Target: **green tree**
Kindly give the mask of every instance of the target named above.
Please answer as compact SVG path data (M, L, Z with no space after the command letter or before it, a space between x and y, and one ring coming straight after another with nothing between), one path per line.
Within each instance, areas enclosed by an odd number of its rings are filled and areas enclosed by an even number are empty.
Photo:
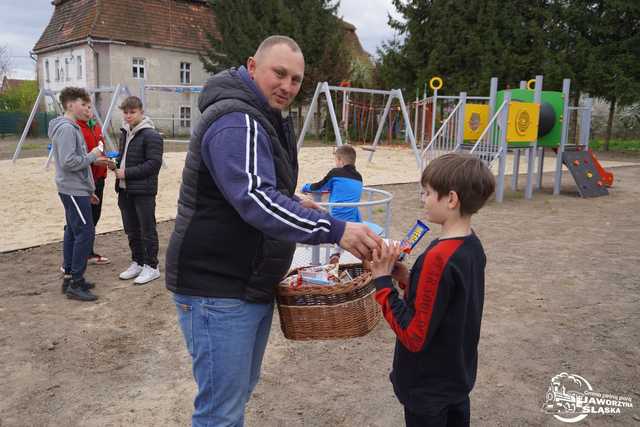
M29 113L38 94L38 86L36 81L25 81L18 85L10 88L0 95L0 111L8 111Z
M590 25L582 30L582 36L587 42L593 59L586 66L586 78L585 89L590 95L604 99L610 103L604 146L604 150L608 150L615 111L617 106L629 105L640 100L640 3L636 1L616 0L583 1L574 1L575 6L582 5Z
M208 72L216 72L231 67L245 64L248 57L254 54L257 47L262 40L271 34L282 34L294 38L300 46L305 56L305 77L301 91L300 101L308 99L313 92L318 81L339 81L348 77L351 65L351 58L348 51L344 48L344 31L342 23L336 14L339 3L331 0L266 0L258 2L247 0L208 0L216 18L216 31L207 35L212 47L201 54L201 59Z

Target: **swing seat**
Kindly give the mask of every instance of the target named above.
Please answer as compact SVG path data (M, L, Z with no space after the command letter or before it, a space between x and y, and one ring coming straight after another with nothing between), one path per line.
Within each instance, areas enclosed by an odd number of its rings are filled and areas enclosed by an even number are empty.
M375 152L376 150L377 149L373 147L369 147L363 146L360 148L365 151Z

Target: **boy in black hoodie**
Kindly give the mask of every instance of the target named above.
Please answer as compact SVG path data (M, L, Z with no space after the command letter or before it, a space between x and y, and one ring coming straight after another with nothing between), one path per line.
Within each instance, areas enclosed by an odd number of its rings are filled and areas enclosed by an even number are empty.
M120 107L123 113L124 121L120 140L119 155L113 168L116 176L116 191L118 195L118 205L121 211L124 230L127 235L132 255L132 261L129 267L118 276L123 280L134 279L134 285L143 285L161 277L158 265L158 236L156 226L155 205L158 188L158 177L163 157L163 141L150 118L144 115L143 105L139 97L131 96L124 100Z
M433 241L418 259L411 270L397 261L400 251L399 244L383 245L381 250L375 250L369 267L375 280L377 300L387 321L397 336L391 379L396 395L405 408L406 426L468 426L470 422L469 394L475 383L477 367L477 353L484 296L484 274L486 259L481 242L471 228L471 216L479 210L494 191L495 179L487 167L478 158L461 154L447 154L429 163L422 176L423 196L427 221L442 225L442 237ZM391 280L396 280L404 291L404 297L400 297Z

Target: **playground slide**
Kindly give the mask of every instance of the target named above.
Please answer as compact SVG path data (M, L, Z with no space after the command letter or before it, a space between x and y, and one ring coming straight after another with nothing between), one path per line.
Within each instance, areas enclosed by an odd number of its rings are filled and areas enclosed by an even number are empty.
M605 186L610 187L612 186L614 181L614 177L613 173L604 169L599 161L593 152L589 147L588 152L595 167L599 173L603 182Z
M562 153L562 161L567 167L574 179L580 196L586 198L603 196L608 195L607 186L604 181L605 177L601 174L600 170L612 177L612 175L605 171L594 157L590 150L573 151L569 150Z

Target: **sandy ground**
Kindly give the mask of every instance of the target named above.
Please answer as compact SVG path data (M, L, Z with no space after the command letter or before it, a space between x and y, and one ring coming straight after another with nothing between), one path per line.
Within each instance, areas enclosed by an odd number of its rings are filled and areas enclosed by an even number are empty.
M551 376L564 371L584 376L597 391L632 397L635 408L611 417L591 415L580 425L639 425L640 373L640 289L637 282L640 275L640 167L616 168L616 186L608 197L587 200L578 198L571 180L565 177L562 195L553 198L546 189L530 201L508 191L504 204L489 203L474 220L488 257L485 306L481 337L477 384L471 395L473 426L515 426L564 425L540 411ZM195 386L190 373L190 361L176 322L175 309L161 279L143 288L117 279L117 273L129 263L126 240L121 231L99 236L98 247L114 260L111 265L89 268L88 277L98 282L96 303L72 302L60 295L60 243L0 255L0 426L188 426ZM384 322L366 337L351 340L301 343L284 339L276 314L264 362L262 379L247 409L247 426L402 426L402 408L395 399L388 378L395 338ZM382 187L395 195L392 237L401 237L420 214L415 184ZM173 222L159 224L161 263ZM550 176L546 176L545 188L550 188Z
M2 202L0 206L0 252L30 247L61 240L64 223L64 211L56 191L54 180L55 170L53 164L48 170L44 169L45 157L20 158L14 165L10 160L0 160L0 181L3 186ZM420 180L414 154L406 148L384 148L376 151L372 164L367 161L369 152L358 149L357 169L362 173L365 185L376 185L414 182ZM158 221L175 219L185 152L167 152L165 156L166 167L161 168L157 201L156 217ZM303 147L300 156L300 186L306 182L319 181L333 166L332 147ZM105 189L102 216L97 228L97 234L121 229L122 225L115 192L113 175L109 174ZM555 157L548 157L545 163L545 171L552 171L555 167ZM604 161L603 165L608 168L633 163L616 161ZM512 157L508 156L507 171L512 171ZM523 157L520 172L526 172L526 163Z

